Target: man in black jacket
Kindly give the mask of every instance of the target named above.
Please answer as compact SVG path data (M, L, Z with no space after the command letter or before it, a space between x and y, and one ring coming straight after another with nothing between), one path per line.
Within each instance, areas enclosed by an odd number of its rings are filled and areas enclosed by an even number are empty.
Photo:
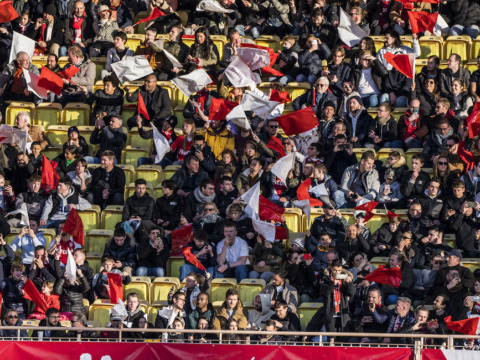
M416 199L422 206L422 216L427 219L430 220L431 224L428 224L429 227L433 225L440 225L440 216L443 205L443 201L439 197L440 181L437 179L432 179L428 184L427 189L424 194L420 196Z
M424 163L423 156L419 154L415 154L412 158L412 170L405 172L402 178L401 183L400 191L404 197L411 200L424 194L424 192L430 180L430 178L428 174L422 170Z
M131 245L130 239L127 236L123 228L119 227L114 232L113 238L109 240L105 246L103 256L111 256L114 261L114 268L128 273L131 278L132 275L132 271L136 266L136 254L135 247Z
M480 230L480 222L476 215L476 203L471 201L464 201L459 212L453 216L453 220L450 226L451 229L455 231L456 235L456 247L463 251L463 255L466 257L478 257L480 253L476 248L477 236L477 231Z
M190 251L195 257L204 267L210 274L212 278L215 273L215 266L217 265L216 256L216 248L214 244L208 241L208 234L202 229L196 229L193 240L186 245L185 248L191 248ZM200 270L195 266L185 256L185 264L180 267L180 276L181 282L187 277L189 273L193 272L203 274L205 271Z
M451 226L455 215L460 213L462 206L465 201L474 201L473 195L465 190L465 184L460 180L458 179L453 181L452 186L452 194L445 197L444 202L443 208L440 217L441 221Z
M124 120L119 116L113 116L109 119L105 118L98 118L95 122L95 128L90 137L90 142L92 145L101 144L95 157L88 156L84 159L90 164L99 164L101 155L104 152L108 150L113 152L115 156L116 162L120 163L121 161L122 150L126 144L127 136L123 131L122 125Z
M219 215L224 218L226 217L226 211L229 205L231 205L235 199L239 198L239 193L237 188L235 187L233 182L233 178L229 176L225 176L220 179L221 185L220 191L218 191L217 196L217 206L219 210ZM237 230L238 232L238 227Z
M387 329L386 319L390 310L385 305L382 301L382 296L381 291L377 288L371 288L368 294L368 300L364 303L360 313L356 318L356 322L358 325L357 332L373 333L385 333ZM365 337L361 339L361 343L375 342L379 342L372 338Z
M43 12L43 19L39 18L35 24L36 33L34 39L36 40L38 49L40 54L54 54L58 57L60 46L63 42L64 26L64 22L56 17L57 10L54 4L50 3L45 8Z
M200 168L200 160L196 156L192 155L187 155L181 168L176 171L171 180L175 181L178 187L178 195L179 195L185 198L186 197L197 188L204 179L208 179L208 174Z
M147 192L147 182L143 179L137 179L135 182L135 193L130 197L126 201L123 210L122 217L122 221L136 220L140 222L147 220L152 220L153 216L154 200Z
M183 198L177 194L177 185L174 180L169 179L162 182L162 186L163 196L157 199L154 206L153 217L153 222L166 230L174 230L178 226L183 209Z
M305 48L308 36L312 34L326 44L330 48L332 48L336 42L337 38L335 28L328 21L325 17L322 8L315 8L311 15L311 20L308 22L306 22L302 29L302 34L300 35L299 42L300 47Z
M39 326L44 326L52 327L52 329L43 331L44 330L34 330L32 334L32 339L54 338L58 338L65 337L67 331L58 328L63 328L59 320L60 317L58 309L52 307L52 308L47 309L46 314L45 312L46 317L40 321Z
M194 135L194 142L190 150L189 155L195 155L200 161L200 168L208 174L211 179L215 171L215 155L211 150L210 146L206 145L204 135Z
M411 287L412 289L415 279L415 277L411 266L409 262L407 262L403 255L397 251L393 251L389 258L389 263L384 267L386 268L393 269L397 267L401 269L401 279L400 286L397 288L390 285L382 285L382 290L384 295L385 301L385 305L388 306L396 303L397 299L405 294Z
M338 134L335 138L333 145L333 147L328 147L327 152L325 155L325 160L324 165L327 167L328 173L335 182L335 183L340 185L343 174L348 167L357 163L358 162L356 156L353 152L352 145L347 141L347 137L343 134Z
M288 332L297 332L301 331L301 327L300 322L298 316L294 313L290 312L288 308L288 304L282 299L275 301L275 313L270 319L275 321L276 327L279 332L285 331ZM286 341L295 341L297 338L297 336L281 336Z
M139 243L137 247L138 263L138 267L136 271L137 276L149 276L164 277L166 273L166 266L170 251L168 243L163 239L164 231L159 227L155 226L150 229L148 240L142 239Z
M92 180L87 189L87 193L86 198L90 200L89 202L101 206L103 210L108 205L124 205L124 195L126 178L124 171L120 168L114 165L115 154L111 151L106 151L101 154L101 167L95 169L93 173Z
M316 114L318 118L321 118L323 114L323 110L326 103L329 102L333 103L336 109L337 99L328 89L330 83L327 77L322 76L316 80L315 84L313 89L296 98L293 102L293 108L296 112L301 109L303 105L311 106L313 110Z
M129 130L136 126L137 118L140 117L143 119L143 126L149 126L150 120L157 128L161 129L163 122L171 113L171 101L167 90L158 86L156 76L152 74L147 76L145 81L145 85L142 86L133 93L132 93L130 88L126 87L127 94L126 99L129 102L138 102L140 95L142 98L148 113L149 119L145 118L145 116L139 114L138 109L135 113L135 115L128 119L127 124Z
M194 189L185 199L184 206L184 211L183 213L186 219L190 222L196 217L203 213L203 209L204 205L208 202L216 202L215 186L212 180L207 178L202 180L199 186Z

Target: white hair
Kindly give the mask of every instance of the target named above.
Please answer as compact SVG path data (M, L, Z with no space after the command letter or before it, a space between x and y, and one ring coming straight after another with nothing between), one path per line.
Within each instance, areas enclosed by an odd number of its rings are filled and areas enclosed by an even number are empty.
M328 77L324 76L322 76L318 78L317 81L317 85L321 80L324 81L326 84L328 88L329 85L329 81Z
M17 112L17 117L24 117L24 118L28 125L29 123L30 125L30 114L27 112L19 112L18 114Z

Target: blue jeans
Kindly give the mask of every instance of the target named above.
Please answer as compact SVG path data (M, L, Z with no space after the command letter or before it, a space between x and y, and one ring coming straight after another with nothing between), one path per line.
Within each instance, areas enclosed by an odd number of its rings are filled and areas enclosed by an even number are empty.
M271 280L274 274L272 274L274 273L269 271L261 273L261 274L256 271L252 271L254 270L250 271L249 276L250 279L258 279L258 278L262 279L268 284Z
M269 78L269 82L279 82L283 85L286 86L288 82L290 82L294 81L294 79L293 77L288 75L285 75L281 77L271 77Z
M86 156L85 158L84 156L85 162L86 160L88 164L101 164L101 159L97 157L90 156ZM118 164L118 161L115 157L114 162L115 165Z
M316 79L316 76L312 75L304 76L306 75L301 74L296 77L296 82L308 82L313 85Z
M476 39L480 31L480 27L476 25L472 25L465 28L465 27L461 25L455 24L450 30L450 35L454 36L458 36L463 34L467 34L469 36L473 39Z
M141 166L142 165L151 165L153 164L153 160L151 158L147 157L142 157L138 159L137 163L137 167Z
M44 228L54 228L58 233L58 227L59 223L63 220L52 220L48 219Z
M261 33L261 26L253 26L250 30L250 35L251 35L253 39L255 39L259 37ZM235 26L235 28L240 34L241 36L245 36L246 35L245 30L245 26L243 25L239 25Z
M161 267L147 267L141 266L136 269L136 275L139 276L148 276L165 277L165 269Z
M189 264L185 264L180 267L180 281L182 282L188 275L188 274L192 272L205 275L204 271L203 271L199 269L193 265ZM215 267L211 267L207 268L207 270L208 274L209 272L212 280L215 276Z
M396 24L393 26L393 30L394 30L401 36L405 34L405 29L400 26L401 25Z
M248 267L245 265L240 265L232 269L228 269L223 273L221 273L217 270L215 274L215 278L224 278L228 277L229 278L234 277L237 279L237 283L239 283L244 279L248 277Z
M396 99L395 103L395 107L407 107L408 102L408 98L405 96L398 96ZM390 98L389 94L382 94L380 97L380 103L381 103L385 102L390 103Z
M362 98L363 104L365 108L374 107L375 107L379 104L378 95L363 95Z
M61 46L59 50L59 57L63 57L67 56L68 50L67 46Z
M346 201L344 192L340 190L338 190L334 192L333 197L337 208L342 208L342 209L346 207Z

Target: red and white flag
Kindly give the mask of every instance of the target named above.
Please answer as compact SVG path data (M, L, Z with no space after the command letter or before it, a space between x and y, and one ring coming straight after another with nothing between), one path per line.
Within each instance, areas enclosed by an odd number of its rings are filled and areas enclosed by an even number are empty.
M413 79L415 75L415 55L412 53L395 55L388 52L384 54L385 60L393 66L397 70L404 75L411 79Z
M134 25L134 26L140 24L138 23L142 23L154 20L162 16L166 16L164 15L166 14L161 11L155 6L153 9L152 13L148 16L142 19L135 24Z
M38 85L39 80L40 76L32 72L27 71L29 70L24 69L23 72L24 78L26 82L28 90L33 92L36 96L45 100L49 99L48 98L48 90Z
M152 127L154 143L156 150L157 153L155 159L155 164L159 163L162 160L166 153L168 153L171 149L167 139L166 138L152 123Z
M12 1L1 1L0 4L0 23L4 23L9 22L19 17L19 16L12 4Z
M17 145L24 153L26 150L26 146L27 142L28 132L13 127L9 125L0 125L0 144L4 143Z
M271 170L271 172L275 175L285 184L287 183L287 178L290 171L294 168L295 162L295 153L288 153L288 154L277 161L274 165Z
M234 108L238 106L238 104L234 102L224 99L217 98L213 98L210 103L210 107L208 116L209 120L225 120L228 115Z
M13 30L12 43L10 51L9 63L16 59L17 54L21 51L25 52L29 55L29 59L32 59L35 49L35 41L26 36L19 33Z
M240 103L242 106L244 111L251 111L264 120L268 118L271 114L274 109L279 105L279 101L273 101L263 98L259 95L251 91L247 90L243 96Z
M174 85L186 96L189 97L193 94L203 89L212 82L212 80L204 69L197 69L188 74L177 77L171 80Z
M297 111L284 115L275 118L284 131L287 136L296 135L302 133L307 132L313 129L319 125L318 120L315 113L310 106Z
M270 66L270 56L268 51L263 49L244 47L242 47L237 49L238 56L241 57L244 62L249 66L252 71L255 70L260 69L266 66Z
M139 90L138 95L137 111L139 115L142 115L146 118L144 119L150 120L150 117L147 110L146 105L140 92Z
M444 321L448 329L457 332L467 335L478 335L480 332L480 317L477 317L466 319L455 321L451 321L451 316L447 316L449 317L445 317Z
M352 47L360 42L361 39L368 36L368 35L360 26L356 24L350 16L340 7L340 15L338 29L338 33L339 37L347 46Z
M235 124L246 130L252 129L251 128L251 127L247 117L243 109L242 105L235 106L227 115L225 120L230 121Z
M259 220L259 208L260 186L260 182L257 182L254 186L249 189L246 193L241 196L241 199L246 202L246 206L244 210L245 212L252 220L255 219Z
M252 71L244 61L237 55L231 62L225 70L224 74L228 79L233 86L238 88L242 87L246 87L252 84L256 84L257 81Z
M84 246L85 233L84 230L83 222L81 218L76 209L71 209L68 216L63 228L62 232L69 234L72 236L73 241L83 246Z
M439 15L438 13L429 13L422 11L407 11L412 30L412 33L415 34L427 31L433 34Z

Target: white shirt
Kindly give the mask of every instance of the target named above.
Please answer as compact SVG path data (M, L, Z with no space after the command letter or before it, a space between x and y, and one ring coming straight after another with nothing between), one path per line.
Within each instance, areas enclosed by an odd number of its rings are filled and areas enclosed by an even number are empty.
M359 81L358 91L360 95L377 95L381 94L375 83L371 74L372 68L368 68L370 69L362 69L361 73L361 77Z
M226 257L226 263L234 263L238 261L240 257L244 256L248 257L247 258L246 266L250 264L248 259L249 251L248 246L245 240L241 239L240 237L236 237L235 243L227 248ZM221 254L225 241L224 239L218 243L217 248L217 255Z

